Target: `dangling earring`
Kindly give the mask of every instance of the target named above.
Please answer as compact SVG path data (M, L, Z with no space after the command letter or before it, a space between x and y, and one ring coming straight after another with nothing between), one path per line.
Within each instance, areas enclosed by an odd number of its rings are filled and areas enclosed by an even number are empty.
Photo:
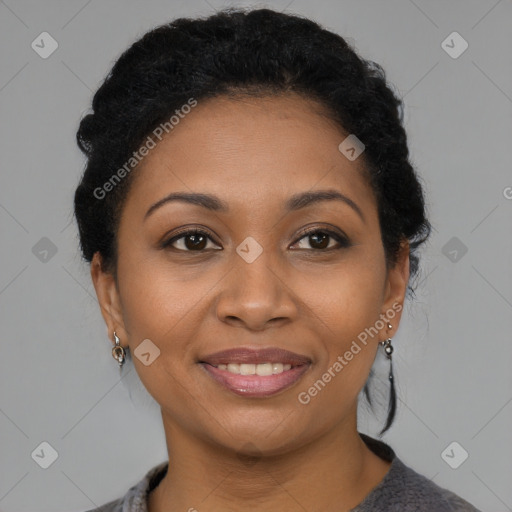
M391 344L392 339L390 338L380 342L381 345L384 346L384 350L386 354L387 358L391 360L391 356L393 352L393 347ZM388 323L388 325L387 325L389 329L392 329L392 325Z
M380 433L381 436L390 426L394 418L396 410L396 395L394 383L392 363L392 359L393 347L391 344L392 338L388 338L385 340L378 343L384 347L385 353L390 362L389 380L390 382L390 394L388 411L388 415L385 427L383 429ZM388 328L392 330L392 325L388 323Z
M120 344L120 340L115 331L114 330L115 345L112 349L112 356L118 361L119 365L120 369L124 363L125 359L125 350Z

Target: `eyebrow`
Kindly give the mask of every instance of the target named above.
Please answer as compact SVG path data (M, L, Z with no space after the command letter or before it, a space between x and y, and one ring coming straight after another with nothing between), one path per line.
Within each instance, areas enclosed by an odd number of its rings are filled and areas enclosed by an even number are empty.
M336 190L332 189L311 191L295 194L288 199L285 204L285 209L287 212L296 211L319 202L329 200L335 200L343 202L352 208L360 217L365 223L365 218L361 209L353 200ZM148 218L155 210L168 203L176 201L200 206L212 211L221 212L228 212L229 208L227 204L216 196L202 193L196 193L176 192L168 195L153 204L148 210L145 215L144 220Z

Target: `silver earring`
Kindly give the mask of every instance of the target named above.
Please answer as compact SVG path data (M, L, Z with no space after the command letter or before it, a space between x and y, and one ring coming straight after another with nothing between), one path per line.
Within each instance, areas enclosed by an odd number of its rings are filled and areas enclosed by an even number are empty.
M393 348L391 344L391 338L387 338L386 340L378 342L384 347L385 354L390 363L389 374L388 379L389 377L390 390L388 411L388 415L385 427L381 430L380 435L381 435L387 430L388 430L395 416L396 410L396 392L394 383L393 372L392 358ZM387 325L389 329L392 329L392 325L388 323Z
M391 359L391 356L393 352L393 347L391 344L392 339L391 338L387 338L386 340L379 342L384 348L384 350L388 359ZM392 329L392 325L388 323L388 325L387 325L389 329Z
M120 340L115 331L114 330L115 345L112 349L112 356L118 361L119 365L120 369L124 363L125 359L125 350L120 344Z

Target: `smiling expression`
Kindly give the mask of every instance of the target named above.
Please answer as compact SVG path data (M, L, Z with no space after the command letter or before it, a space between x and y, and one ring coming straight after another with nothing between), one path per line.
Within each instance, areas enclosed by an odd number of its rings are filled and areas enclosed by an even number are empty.
M198 102L198 106L144 158L136 171L122 213L118 234L117 286L112 307L102 309L107 323L133 351L146 338L159 348L160 356L148 367L133 356L134 365L144 385L159 404L166 424L235 450L249 439L263 451L276 452L311 440L354 415L358 395L368 377L380 341L391 333L382 329L307 406L298 403L297 395L318 380L366 327L372 326L391 305L403 302L408 276L408 258L387 270L375 196L365 177L363 156L351 162L337 148L348 134L322 114L320 105L293 94L279 97L233 99L217 98ZM239 351L222 360L209 361L214 353L231 349L267 349L280 349L304 356L308 362L280 368L286 357L277 351L257 360ZM397 313L392 323L395 331L401 315Z

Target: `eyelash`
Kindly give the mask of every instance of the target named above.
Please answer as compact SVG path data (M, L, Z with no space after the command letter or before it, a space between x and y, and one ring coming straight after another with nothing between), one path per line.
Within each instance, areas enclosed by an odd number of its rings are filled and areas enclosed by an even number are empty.
M324 249L310 249L310 251L321 252L326 252L347 248L351 245L347 238L331 230L323 228L313 228L302 232L299 237L293 245L297 244L299 242L304 238L317 233L321 233L327 235L335 240L340 245L337 247L332 247ZM196 251L191 250L177 249L171 246L173 243L182 238L185 238L190 235L200 235L205 236L210 240L215 243L210 236L208 232L197 228L183 231L174 236L170 239L162 243L161 246L164 249L173 249L179 252L202 253L206 250L204 249Z

